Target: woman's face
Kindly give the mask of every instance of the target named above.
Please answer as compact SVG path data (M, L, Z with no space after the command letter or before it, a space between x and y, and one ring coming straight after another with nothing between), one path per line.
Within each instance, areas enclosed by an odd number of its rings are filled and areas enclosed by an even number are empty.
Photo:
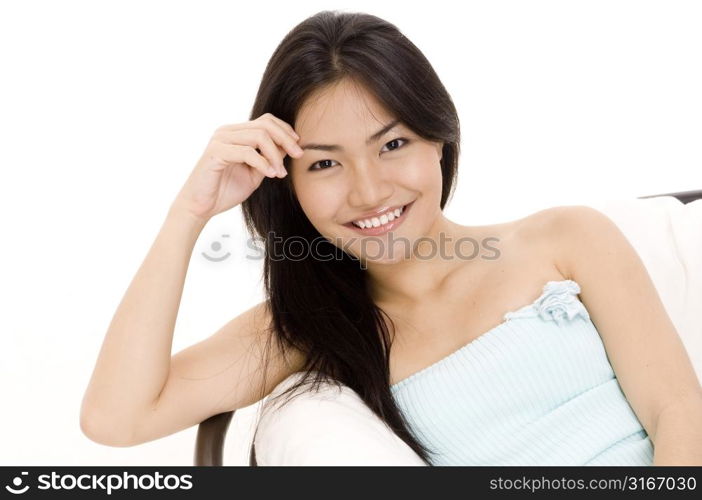
M440 204L442 185L440 162L443 143L425 141L400 122L387 129L395 120L374 97L361 86L345 80L336 85L322 90L305 101L293 126L300 137L299 143L305 154L299 158L291 158L291 181L298 200L307 217L321 235L346 252L362 260L370 259L376 262L393 262L407 257L406 248L411 249L415 240L428 234L436 218L441 215ZM364 225L381 226L362 229L353 225L353 220ZM399 218L395 218L398 209L403 211Z

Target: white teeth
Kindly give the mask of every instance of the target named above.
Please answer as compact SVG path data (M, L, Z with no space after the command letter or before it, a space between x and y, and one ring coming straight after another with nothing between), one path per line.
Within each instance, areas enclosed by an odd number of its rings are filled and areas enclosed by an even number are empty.
M370 221L366 220L363 220L359 221L352 221L352 223L358 227L363 228L371 227L372 225L372 223Z
M380 218L376 217L369 219L355 221L351 222L358 227L363 228L378 227L392 221L400 216L404 210L404 207L402 207L386 213L379 217Z

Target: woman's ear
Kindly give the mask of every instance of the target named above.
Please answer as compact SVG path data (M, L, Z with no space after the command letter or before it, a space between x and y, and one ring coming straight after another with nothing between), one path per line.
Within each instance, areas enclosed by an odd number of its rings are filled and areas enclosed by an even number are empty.
M443 156L442 154L443 150L444 142L437 142L436 144L435 142L437 149L437 153L439 156L439 160L441 160Z

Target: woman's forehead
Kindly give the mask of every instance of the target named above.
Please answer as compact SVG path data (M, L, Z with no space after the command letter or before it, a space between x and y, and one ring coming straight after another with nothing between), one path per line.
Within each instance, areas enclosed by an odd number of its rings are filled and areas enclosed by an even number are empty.
M378 126L386 124L395 118L377 99L374 95L361 86L342 84L323 89L310 96L303 104L299 110L294 128L299 135L310 134L318 131L343 129L347 128L352 124L354 129L367 128L366 132L371 130L376 130Z

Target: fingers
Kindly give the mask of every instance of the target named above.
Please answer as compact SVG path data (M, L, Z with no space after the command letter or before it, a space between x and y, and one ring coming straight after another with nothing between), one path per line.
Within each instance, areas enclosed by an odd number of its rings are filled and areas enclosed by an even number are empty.
M286 152L292 157L300 157L304 153L297 143L299 137L290 125L282 120L269 113L266 113L254 121L262 124L264 129L270 134L277 144L281 145ZM284 175L284 164L283 166L284 155L280 155L275 158L277 163Z
M284 168L284 162L285 152L292 157L299 158L304 153L297 143L299 137L289 124L268 112L257 119L243 124L228 125L218 128L216 134L220 135L222 142L237 143L243 143L257 147L270 164L274 165L281 178L288 174Z
M230 144L219 142L213 143L213 152L217 153L217 156L226 162L231 163L245 163L261 173L263 176L272 177L276 176L277 172L262 155L260 155L254 147L248 145L236 144Z
M283 167L283 154L273 140L268 132L261 128L256 129L243 129L235 131L229 133L229 136L224 138L222 142L226 144L245 145L258 155L266 165L266 170L271 172L270 177L284 177L287 173Z
M273 169L273 176L284 177L288 174L284 169L283 160L286 147L291 155L299 155L289 144L290 136L276 125L270 125L272 133L266 128L250 128L237 130L223 134L220 141L226 144L244 145L249 146L262 157L269 167ZM282 148L275 143L282 143Z
M291 125L272 114L267 113L258 118L263 118L265 117L271 119L278 124L285 130L293 136L296 140L296 141L300 139L299 135L296 133Z

